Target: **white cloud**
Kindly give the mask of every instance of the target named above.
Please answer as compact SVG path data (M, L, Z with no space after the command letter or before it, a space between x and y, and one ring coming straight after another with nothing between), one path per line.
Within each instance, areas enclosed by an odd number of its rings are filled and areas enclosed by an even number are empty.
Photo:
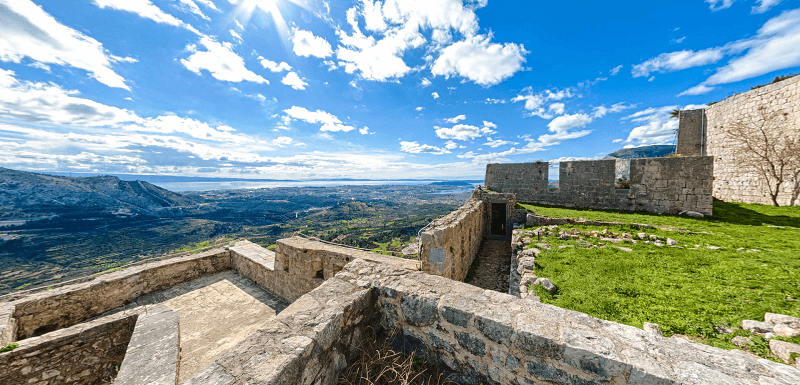
M592 122L592 118L586 114L578 113L580 114L564 115L560 116L552 120L548 125L548 130L555 133L553 134L541 135L538 139L541 144L548 145L558 144L566 140L579 138L590 134L592 130L570 131L570 130L584 127Z
M710 48L703 51L681 51L693 53L686 56L683 62L679 60L667 65L644 65L649 62L660 63L657 59L680 53L663 54L656 58L641 64L641 74L657 70L665 69L675 70L718 61L713 59L724 56L737 55L725 65L717 69L715 73L699 85L685 91L682 95L698 94L710 91L710 86L732 83L763 75L775 71L800 66L800 50L796 49L800 44L800 8L781 13L764 23L755 36L729 43L721 47Z
M273 61L264 58L259 56L260 63L265 69L269 69L272 72L277 72L288 71L293 68L285 62L282 62L279 64Z
M693 95L700 95L705 94L713 90L714 88L715 87L711 87L704 84L701 84L694 87L688 89L678 94L678 96Z
M430 95L434 98L432 99L438 99L440 97L438 93L436 92L434 92Z
M759 14L764 13L768 11L773 7L781 3L783 0L758 0L755 2L759 5L752 7L751 12L755 14Z
M450 150L458 148L459 146L457 143L452 140L448 140L445 144L445 149Z
M451 153L448 150L430 145L425 144L421 145L417 141L412 142L404 141L400 141L401 146L400 150L404 152L411 153L426 153L439 155L444 154Z
M252 139L247 136L236 134L234 129L224 125L213 127L207 123L193 119L180 117L172 115L147 118L136 124L123 125L124 131L147 132L151 132L161 134L171 134L178 133L183 134L192 138L215 142L243 144L248 142Z
M705 49L707 50L698 51L686 50L668 53L663 53L654 58L633 66L632 71L633 77L648 77L652 72L666 73L716 63L724 57L724 53L722 49L718 48Z
M14 120L32 123L60 124L92 127L113 125L125 122L138 122L142 120L131 111L109 106L84 98L78 97L79 91L66 90L52 83L21 81L16 78L13 71L0 69L0 116Z
M441 55L434 61L431 71L434 76L440 75L448 77L457 75L469 79L482 86L489 86L497 84L510 77L522 69L522 65L526 60L524 56L527 52L522 45L511 43L501 44L491 43L491 37L478 35L450 45L443 49Z
M497 127L493 122L484 121L483 127L479 127L465 124L458 124L450 128L434 126L437 137L444 139L452 139L465 141L477 138L486 135L490 135L496 133L496 131L492 129Z
M556 115L560 115L564 114L565 110L565 104L563 103L553 103L548 107L548 111Z
M416 110L417 111L421 111L425 108L423 107L419 106L421 107L416 107L415 111Z
M495 148L505 145L513 144L515 145L519 143L502 140L492 140L492 138L491 137L487 137L487 142L483 144L490 147Z
M305 88L308 84L299 77L296 73L292 71L287 73L281 81L283 84L291 86L294 90L305 90Z
M189 12L205 20L210 21L211 19L203 13L197 4L192 0L179 0L184 10Z
M304 30L296 30L291 38L293 42L293 50L296 55L304 57L313 56L320 58L324 58L332 55L331 45L322 37L315 36L312 32Z
M681 44L686 38L686 36L683 37L675 39L673 39L669 42L672 44Z
M610 70L610 74L611 76L615 76L620 72L623 67L623 65L620 65Z
M431 81L426 78L422 78L420 82L420 85L424 88L429 86L433 83Z
M369 129L367 126L362 127L364 128L359 129L359 133L363 135L365 135L370 134Z
M732 4L737 0L704 0L709 4L709 8L713 11L717 11L719 10L728 8L732 6Z
M526 116L538 116L544 119L552 119L555 111L557 111L558 106L552 108L556 110L548 112L544 107L544 104L550 101L556 101L574 97L576 90L573 88L567 88L560 90L556 89L543 91L538 93L533 93L531 86L523 90L524 94L519 94L510 100L514 103L524 101L526 110L530 111Z
M599 118L603 117L609 113L618 113L623 111L627 109L635 108L635 105L627 105L623 102L614 104L610 107L600 106L594 108L592 116L594 118Z
M486 104L506 104L507 102L507 100L497 99L492 98L488 98L483 102Z
M302 107L293 106L289 109L283 111L289 118L302 121L313 124L323 123L319 131L326 131L337 132L341 131L348 132L354 130L355 127L344 125L340 119L334 115L321 110L311 111Z
M466 116L462 114L463 115L459 115L453 118L445 119L446 122L455 124L463 120L466 120Z
M187 46L187 50L192 53L188 59L181 59L180 62L189 70L199 75L201 74L201 70L206 70L215 78L219 80L233 82L252 81L250 82L269 84L267 80L247 69L243 59L234 52L233 53L232 44L227 42L220 43L208 36L202 36L200 42L206 49L206 51L198 51L195 45Z
M630 121L641 125L632 129L627 139L622 142L628 147L635 147L647 145L666 144L674 142L678 126L678 119L670 118L670 113L676 109L696 109L706 107L702 105L688 105L682 108L676 105L653 108L648 108L623 118L622 121Z
M241 35L234 30L230 28L229 32L233 38L239 41L239 43L243 42Z
M70 66L87 71L90 76L106 86L126 89L130 89L125 83L125 79L112 69L112 61L128 61L109 54L100 42L60 23L40 7L29 0L0 0L0 56L0 60L20 63L25 56L45 67L45 63Z
M108 8L136 14L143 18L147 18L156 22L184 28L196 34L201 34L192 26L163 11L148 0L90 0L96 5L101 8Z

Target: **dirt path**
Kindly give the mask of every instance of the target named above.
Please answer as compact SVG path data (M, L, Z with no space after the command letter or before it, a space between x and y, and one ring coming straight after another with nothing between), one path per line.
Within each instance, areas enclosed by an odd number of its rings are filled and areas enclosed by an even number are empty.
M485 240L481 246L476 257L477 265L475 276L469 283L480 288L493 290L504 293L508 293L509 285L510 262L511 250L510 242L497 240Z

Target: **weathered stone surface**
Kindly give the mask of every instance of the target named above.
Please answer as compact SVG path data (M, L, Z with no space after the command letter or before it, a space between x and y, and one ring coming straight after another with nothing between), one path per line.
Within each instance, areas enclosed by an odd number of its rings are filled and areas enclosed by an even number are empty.
M442 218L433 221L431 225L420 233L421 249L419 255L422 271L460 281L464 279L481 245L481 241L486 236L485 231L487 224L487 206L480 198L480 193L478 196L472 199L455 211Z
M0 303L0 347L3 347L15 341L16 341L17 329L16 319L13 318L15 307L9 303Z
M539 278L539 284L545 289L552 293L554 293L557 291L557 287L547 278Z
M657 324L645 322L643 324L643 330L644 330L655 335L662 336L659 325Z
M751 345L752 344L751 340L747 337L739 336L735 336L731 341L732 344L740 348L744 349Z
M666 243L669 246L673 246L678 244L678 242L670 238L667 238Z
M773 326L766 323L752 320L742 320L742 328L751 332L759 334L769 333L773 332Z
M114 382L115 385L138 385L142 384L161 385L174 385L178 382L179 344L179 315L165 306L152 309L148 313L139 316L118 374Z
M775 326L780 325L784 325L794 329L800 329L800 318L793 317L785 315L778 314L772 313L765 313L765 323Z
M774 333L779 336L789 338L794 337L800 335L800 330L791 328L783 324L778 324L773 329Z
M773 339L769 341L769 344L771 352L783 360L786 364L793 364L791 357L792 354L800 354L800 345L794 344L787 342Z

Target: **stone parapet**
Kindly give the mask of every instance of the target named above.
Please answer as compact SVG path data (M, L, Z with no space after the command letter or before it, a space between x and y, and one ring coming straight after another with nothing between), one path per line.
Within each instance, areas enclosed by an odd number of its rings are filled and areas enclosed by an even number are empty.
M180 359L180 351L179 314L164 306L149 310L146 314L139 315L118 373L114 381L114 385L176 385L178 378L178 366Z
M151 264L135 266L100 276L91 281L37 293L11 303L16 307L13 316L17 321L17 338L22 339L43 334L55 330L71 326L116 308L122 307L142 295L174 286L210 274L230 269L230 253L223 249L214 249L202 253L155 262Z
M548 163L488 164L486 174L486 184L490 190L515 194L518 202L533 203L571 207L633 211L645 211L663 214L677 214L683 211L693 211L708 215L712 215L713 161L713 157L679 157L636 159L630 160L630 189L616 189L614 183L616 171L616 160L561 162L560 167L559 189L545 189L541 187L548 181Z
M35 384L39 385L60 384L90 384L111 382L116 374L118 368L122 362L139 313L118 313L113 315L52 332L45 335L26 339L18 342L19 346L10 352L0 353L0 377L4 384Z
M488 220L486 203L480 197L472 199L453 212L442 218L435 220L429 227L420 233L421 246L419 255L422 271L460 281L464 279L480 247L481 242L485 236Z

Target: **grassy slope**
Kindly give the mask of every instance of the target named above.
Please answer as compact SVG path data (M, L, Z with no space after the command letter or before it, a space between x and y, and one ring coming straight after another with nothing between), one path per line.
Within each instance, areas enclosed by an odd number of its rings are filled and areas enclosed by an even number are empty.
M714 216L701 219L614 211L584 210L528 205L524 206L548 217L580 217L596 220L652 224L660 229L639 230L628 226L611 226L610 231L631 233L644 232L674 239L687 248L660 247L643 243L618 245L631 248L634 252L626 252L611 246L600 248L572 247L547 251L537 258L537 276L550 278L559 288L559 292L554 296L536 287L543 302L589 314L596 317L639 327L645 322L657 323L666 337L674 333L685 334L712 345L730 349L735 348L729 341L735 335L751 335L744 330L722 336L716 332L715 326L740 327L743 319L763 320L765 311L800 317L800 207L777 207L736 203L714 202ZM757 345L751 350L763 357L775 359L769 355L763 338L755 337ZM576 242L547 238L546 242L554 246L572 244ZM559 227L588 231L602 229L597 227L565 225ZM738 248L756 249L760 252L739 252ZM723 250L709 250L705 245L720 246ZM678 229L712 234L688 234ZM785 340L800 344L800 337ZM587 238L594 243L602 242L597 239ZM699 244L700 248L689 250Z

